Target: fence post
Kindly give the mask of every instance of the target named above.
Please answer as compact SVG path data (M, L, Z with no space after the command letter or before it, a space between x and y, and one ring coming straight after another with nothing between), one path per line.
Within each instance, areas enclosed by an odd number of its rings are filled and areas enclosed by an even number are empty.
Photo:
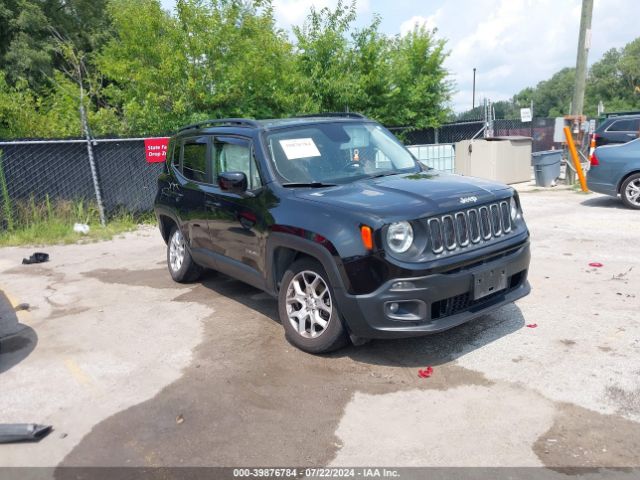
M434 129L434 143L437 144L439 143L439 128L437 127L435 128Z
M87 150L90 166L95 194L99 212L100 220L102 226L106 226L106 221L104 207L102 200L101 192L93 151L92 140L89 131L84 106L82 102L82 96L81 98L80 111L83 129L87 144Z
M4 154L3 150L0 149L0 198L2 202L2 211L4 216L8 231L12 231L14 226L13 217L13 209L11 199L9 195L7 182L4 170L3 158ZM2 226L0 223L0 229Z

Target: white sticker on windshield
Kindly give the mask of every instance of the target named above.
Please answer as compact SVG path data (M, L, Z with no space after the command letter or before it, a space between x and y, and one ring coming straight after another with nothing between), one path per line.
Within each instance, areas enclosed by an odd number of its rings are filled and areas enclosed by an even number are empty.
M312 138L301 138L297 139L280 140L279 142L283 149L285 154L289 160L312 157L319 157L321 155L317 147Z

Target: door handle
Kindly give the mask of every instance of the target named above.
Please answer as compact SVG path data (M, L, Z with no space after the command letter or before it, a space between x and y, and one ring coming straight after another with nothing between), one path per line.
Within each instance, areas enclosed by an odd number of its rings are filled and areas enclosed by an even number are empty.
M626 135L630 137L635 137L638 135L634 133L627 133Z

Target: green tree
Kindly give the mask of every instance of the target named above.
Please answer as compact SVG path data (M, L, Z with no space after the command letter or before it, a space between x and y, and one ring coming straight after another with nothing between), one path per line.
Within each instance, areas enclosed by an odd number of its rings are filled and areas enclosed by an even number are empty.
M21 80L27 80L31 88L40 89L50 87L50 81L54 71L58 68L63 60L57 54L52 41L52 35L56 33L68 39L77 49L87 52L92 52L101 46L111 33L108 18L105 14L106 0L0 0L0 64L5 72L7 81L12 85Z
M348 4L340 1L335 9L311 10L303 25L294 28L294 43L275 24L272 0L177 0L174 15L163 10L159 0L0 0L0 137L61 136L80 135L80 90L93 134L159 134L172 131L181 125L209 118L235 116L264 118L325 111L357 110L390 125L435 126L446 118L451 86L446 79L444 41L434 39L434 33L419 27L405 36L388 37L380 32L380 20L377 16L369 26L355 30L356 11L355 0Z
M235 116L250 116L265 117L282 115L295 105L295 96L287 93L294 90L295 80L290 74L293 67L291 48L283 32L276 29L270 0L245 2L227 0L178 0L175 17L163 11L158 0L113 0L108 7L116 35L102 50L98 58L99 69L112 83L105 92L110 103L122 111L126 131L137 134L168 132L186 123L214 117Z
M523 90L514 96L513 103L520 105L530 105L532 100L535 115L539 117L553 117L565 115L570 111L570 104L572 97L575 78L575 68L565 68L554 74L550 79L538 83L535 88L528 88Z
M319 112L352 110L363 113L389 125L411 125L419 128L441 124L449 113L447 106L452 88L446 78L448 73L442 64L446 57L445 42L434 38L434 33L420 26L404 36L388 37L379 32L380 18L376 16L369 26L360 30L354 30L352 25L356 19L355 2L346 5L339 1L335 9L324 8L319 11L312 9L303 26L294 28L297 41L297 63L301 86L308 101L303 104L303 110Z
M61 73L55 73L54 87L47 90L45 94L39 95L31 89L25 80L20 80L14 85L10 85L6 80L4 74L0 72L0 138L23 138L74 137L79 136L81 132L80 119L78 113L78 101L75 87L72 82Z
M393 89L392 84L393 78L392 63L389 55L391 40L379 32L380 18L376 16L370 26L353 32L350 50L349 61L353 83L354 94L349 107L377 119L389 119L389 110L388 105L393 99Z
M622 49L612 49L605 53L602 59L595 63L590 70L586 92L586 113L593 116L597 115L597 106L601 101L607 111L623 111L640 110L640 60L640 37L628 44Z
M414 30L403 36L396 36L393 40L390 51L392 79L390 101L385 103L387 111L381 121L393 125L408 125L418 128L437 126L446 120L451 111L447 107L453 87L452 83L447 79L448 73L443 64L447 54L445 50L446 41L434 38L434 33L423 26L416 26Z
M302 26L294 26L293 31L296 38L297 56L296 60L297 70L301 83L301 89L305 94L306 100L301 106L302 111L321 112L342 111L354 108L357 91L356 70L347 37L352 23L356 20L355 0L347 6L340 0L334 10L325 7L318 11L313 7ZM368 33L363 33L360 39L364 42ZM360 57L364 61L366 54Z
M53 66L53 50L46 40L52 27L50 20L46 15L42 3L25 0L2 0L0 7L0 17L2 24L2 41L0 45L0 54L2 58L2 64L7 76L7 80L13 85L21 79L25 80L33 87L40 86L45 80L47 76L52 74Z

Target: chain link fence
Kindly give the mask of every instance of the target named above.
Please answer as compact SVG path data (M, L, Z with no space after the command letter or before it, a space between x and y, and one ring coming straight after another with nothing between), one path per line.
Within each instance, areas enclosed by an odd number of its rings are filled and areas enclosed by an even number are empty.
M389 130L396 135L407 145L448 144L452 144L462 140L472 139L482 135L485 125L485 121L473 121L469 122L462 122L450 124L445 124L437 128L415 129L411 127L392 127Z
M393 127L389 129L407 145L454 144L459 141L477 138L511 136L524 136L532 138L532 152L548 150L554 147L559 148L561 144L554 144L553 138L555 118L537 118L529 122L521 122L520 120L502 119L486 122L482 120L451 123L437 127L422 129L415 129L411 127Z
M10 208L21 202L32 202L36 204L60 200L96 202L96 190L93 182L86 140L37 140L0 142L0 228L6 228ZM163 168L163 163L146 163L144 139L140 138L91 140L91 143L104 210L108 215L122 209L135 213L151 210L156 191L157 179Z

